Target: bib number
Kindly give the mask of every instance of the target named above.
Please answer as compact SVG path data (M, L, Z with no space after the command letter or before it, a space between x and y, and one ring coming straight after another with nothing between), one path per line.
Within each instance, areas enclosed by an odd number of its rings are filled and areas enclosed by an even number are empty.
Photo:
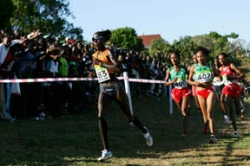
M187 83L184 79L184 81L176 82L174 83L174 87L178 88L182 88L187 87Z
M198 76L198 80L201 82L206 82L211 80L212 78L212 74L210 73L207 73L203 74L199 74Z
M110 80L110 76L106 68L101 67L97 67L99 68L96 68L96 71L98 82L101 83L105 81Z
M222 76L222 77L224 84L224 85L228 85L234 83L234 81L230 81L227 76Z

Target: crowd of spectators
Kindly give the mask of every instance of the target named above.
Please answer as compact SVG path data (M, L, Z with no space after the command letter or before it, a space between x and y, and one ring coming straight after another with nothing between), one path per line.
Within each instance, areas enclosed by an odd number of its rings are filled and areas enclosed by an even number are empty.
M92 63L92 55L95 51L91 44L84 44L79 40L73 40L67 37L63 38L43 34L38 30L26 35L22 35L17 29L10 34L1 31L0 50L0 65L1 69L0 76L1 79L17 78L40 78L63 77L95 77L95 72ZM17 119L30 118L42 119L46 117L55 117L87 111L91 110L96 105L99 88L96 81L83 81L61 82L58 81L54 82L38 82L20 83L20 94L12 93L12 83L0 83L4 88L4 94L2 94L1 102L0 113L2 119L13 120ZM164 80L166 67L163 63L167 61L162 56L157 54L153 56L145 55L138 51L120 49L111 44L109 46L118 59L123 69L127 71L130 78L139 78L157 80ZM143 83L130 82L130 87L132 95L140 96L147 95L166 95L167 91L163 84ZM10 41L10 45L5 45L4 40ZM1 51L3 47L8 52ZM121 72L118 76L123 76Z

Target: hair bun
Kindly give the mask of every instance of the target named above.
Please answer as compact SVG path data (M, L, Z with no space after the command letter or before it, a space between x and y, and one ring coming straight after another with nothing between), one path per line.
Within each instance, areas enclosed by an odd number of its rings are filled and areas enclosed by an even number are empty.
M110 39L112 34L110 30L108 28L107 30L103 31L105 39L108 40Z

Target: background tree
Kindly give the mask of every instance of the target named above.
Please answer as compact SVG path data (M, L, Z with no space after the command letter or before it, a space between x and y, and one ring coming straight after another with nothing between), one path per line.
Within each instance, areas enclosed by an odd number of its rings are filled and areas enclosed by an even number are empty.
M192 57L197 46L197 44L192 41L192 37L188 36L187 36L180 38L180 40L178 41L175 40L171 46L171 50L174 51L178 51L180 54L182 63L184 64L188 64L192 63Z
M15 8L12 2L13 1L7 0L1 0L0 3L0 29L1 29L5 30L6 28L10 29L11 28L7 26L11 26L9 24L10 19L12 16Z
M144 49L144 45L143 44L142 39L138 38L135 29L127 27L123 28L118 28L112 31L112 35L110 41L113 44L118 48L120 47L121 48L128 50L142 51Z
M59 36L59 35L66 36L77 36L78 39L83 39L82 33L82 29L78 27L73 27L75 26L67 21L67 17L73 17L73 15L69 9L69 0L8 0L3 0L8 2L10 7L12 3L12 10L8 9L6 20L9 20L4 26L5 31L10 31L16 28L25 33L29 33L40 28L40 32L47 34L47 33ZM1 11L1 13L6 13Z
M149 49L148 50L150 55L155 55L153 54L159 53L163 54L168 53L171 48L171 46L168 42L161 38L157 38L159 39L154 39L149 47Z
M238 60L236 58L237 55L244 53L242 47L242 43L238 42L235 42L238 37L238 35L234 33L232 33L228 35L221 35L216 32L210 32L209 34L201 35L196 36L192 37L192 41L197 45L206 47L211 52L210 55L210 59L212 59L216 57L219 53L224 52L230 55L229 59L233 62L238 64ZM233 38L233 42L232 40Z
M242 58L246 56L247 51L248 50L244 48L244 44L245 45L243 40L237 39L233 41L229 44L229 45L228 49L231 56L230 55L231 59L237 59L237 57L240 58Z

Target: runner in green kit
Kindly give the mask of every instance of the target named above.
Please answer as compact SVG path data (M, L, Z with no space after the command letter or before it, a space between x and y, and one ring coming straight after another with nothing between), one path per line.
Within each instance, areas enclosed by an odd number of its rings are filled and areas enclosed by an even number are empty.
M219 76L219 73L214 66L211 65L206 62L206 58L208 55L208 51L207 49L203 47L199 47L196 52L197 58L198 63L193 65L190 70L189 77L189 84L197 86L197 95L201 110L203 115L204 125L204 133L208 133L207 128L209 124L210 134L211 132L209 143L215 143L216 139L214 133L214 124L212 114L213 105L214 97L214 91L212 86L212 82L214 77L214 75ZM197 77L192 77L195 75ZM221 79L220 77L217 78Z
M169 69L167 71L165 80L168 81L164 84L167 86L173 84L174 88L172 90L171 94L172 98L175 102L183 117L183 128L184 128L182 136L186 136L187 134L188 122L188 118L187 118L189 114L188 109L188 102L190 98L191 94L191 91L187 83L187 78L188 76L186 67L180 66L180 55L176 52L172 52L170 55L172 65L174 65Z

